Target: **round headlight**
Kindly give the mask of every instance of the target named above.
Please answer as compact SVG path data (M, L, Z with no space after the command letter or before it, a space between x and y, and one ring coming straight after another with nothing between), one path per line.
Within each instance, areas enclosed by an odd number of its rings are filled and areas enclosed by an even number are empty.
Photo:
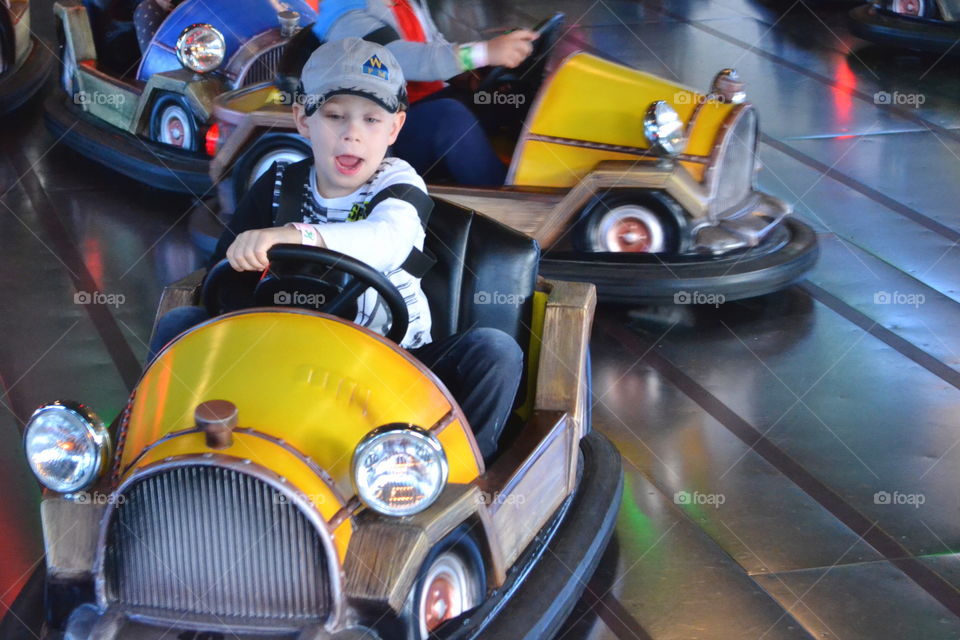
M96 480L105 467L109 456L109 440L108 433L101 420L84 405L58 402L40 408L30 417L25 430L25 450L29 466L42 484L48 488L61 493L69 493L84 489Z
M225 41L222 34L209 24L196 24L184 29L177 42L177 57L184 67L198 73L205 73L215 70L223 61L225 54Z
M674 108L664 101L654 101L647 110L644 119L644 131L647 138L652 147L672 156L682 153L687 143L683 122Z
M369 507L385 515L402 516L415 514L429 507L438 498L446 483L448 472L448 464L441 444L433 434L414 425L392 424L378 428L367 435L358 445L354 453L352 464L354 483L359 497Z

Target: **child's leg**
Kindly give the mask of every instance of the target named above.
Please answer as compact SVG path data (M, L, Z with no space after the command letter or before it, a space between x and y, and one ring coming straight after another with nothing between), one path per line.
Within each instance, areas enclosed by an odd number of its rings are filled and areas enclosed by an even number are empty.
M496 154L483 128L469 109L455 98L438 98L416 103L410 108L406 121L393 147L395 155L407 161L428 181L430 171L442 166L458 184L480 186L502 186L505 180L507 168Z
M499 437L512 409L521 377L523 364L523 353L513 338L500 330L489 328L476 328L410 351L413 355L430 368L448 388L460 405L473 431L483 458L488 461L496 451Z
M165 314L159 319L155 333L149 347L147 362L151 362L156 355L164 346L178 335L209 318L205 309L193 306L176 307Z

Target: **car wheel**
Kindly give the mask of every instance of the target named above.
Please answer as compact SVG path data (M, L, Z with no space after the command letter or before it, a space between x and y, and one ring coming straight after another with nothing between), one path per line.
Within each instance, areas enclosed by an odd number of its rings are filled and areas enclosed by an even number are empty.
M426 640L444 622L456 617L480 604L486 593L486 577L481 552L467 525L460 525L433 548L423 564L408 598L405 614L407 620L408 638L412 640Z
M171 94L165 94L155 101L151 114L150 138L154 141L177 148L190 151L195 151L197 147L198 129L190 108L182 96Z
M257 141L249 151L245 153L237 163L234 173L234 192L235 202L239 203L243 196L262 174L266 172L274 163L287 164L298 162L310 156L312 152L308 144L300 138L287 135L267 135Z
M914 17L933 17L934 9L932 0L893 0L891 3L891 10L896 13Z
M623 192L610 191L594 198L584 209L574 231L573 242L575 249L586 252L643 253L664 253L675 252L678 247L678 236L676 220L684 215L675 200L660 192L646 192L634 190L628 190Z

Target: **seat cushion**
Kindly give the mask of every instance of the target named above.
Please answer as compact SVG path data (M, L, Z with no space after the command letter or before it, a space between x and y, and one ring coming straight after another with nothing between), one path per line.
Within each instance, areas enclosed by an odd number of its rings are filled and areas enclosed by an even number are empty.
M536 241L487 217L442 199L434 198L435 205L427 229L424 249L438 260L421 282L430 306L433 326L432 336L435 340L475 327L490 327L502 330L516 339L526 352L530 337L529 329L539 258L539 247Z

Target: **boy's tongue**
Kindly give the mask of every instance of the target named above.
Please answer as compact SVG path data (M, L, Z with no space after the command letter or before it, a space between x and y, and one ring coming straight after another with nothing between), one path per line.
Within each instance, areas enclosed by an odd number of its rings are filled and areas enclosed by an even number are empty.
M337 169L341 174L350 175L356 173L359 169L362 162L362 159L356 156L348 155L340 155L335 157L335 161Z

